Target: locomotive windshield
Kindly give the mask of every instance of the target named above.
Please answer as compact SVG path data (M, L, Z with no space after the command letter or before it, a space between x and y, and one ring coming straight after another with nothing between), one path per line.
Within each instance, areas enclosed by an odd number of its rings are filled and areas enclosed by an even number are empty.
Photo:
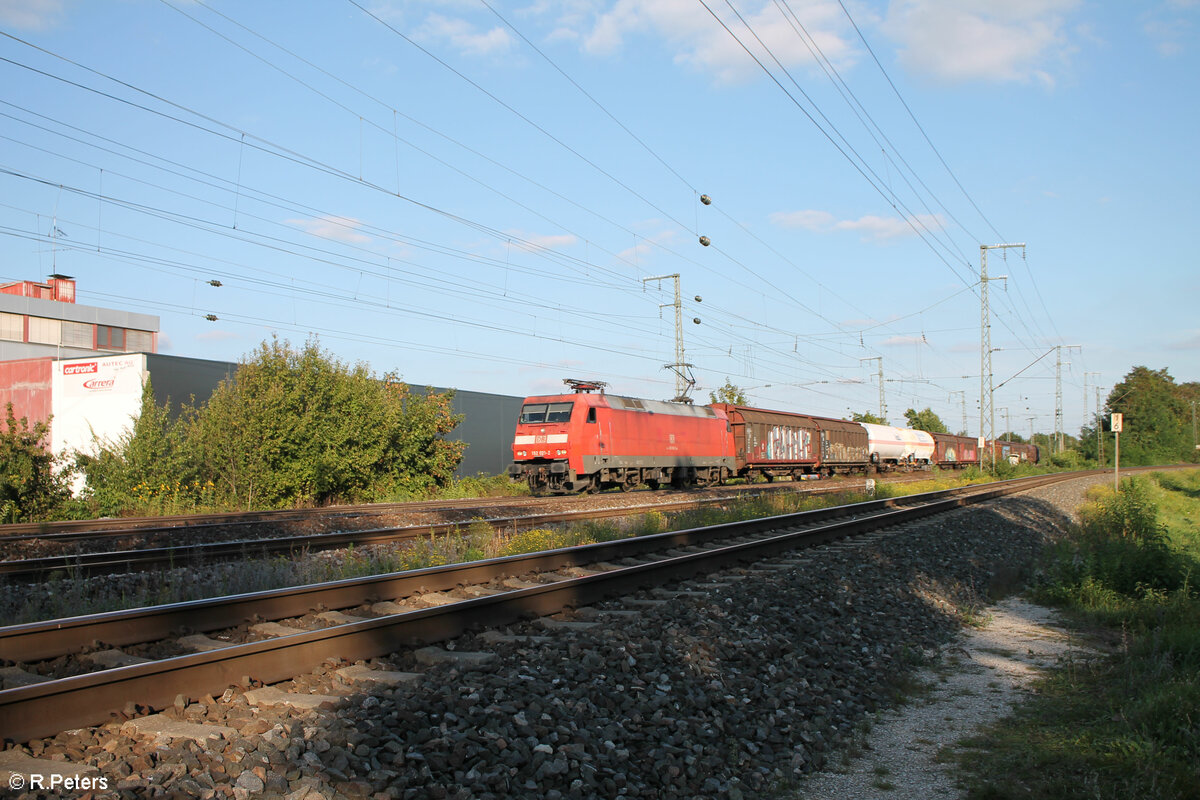
M563 423L570 420L573 403L540 403L524 405L519 420L519 424Z

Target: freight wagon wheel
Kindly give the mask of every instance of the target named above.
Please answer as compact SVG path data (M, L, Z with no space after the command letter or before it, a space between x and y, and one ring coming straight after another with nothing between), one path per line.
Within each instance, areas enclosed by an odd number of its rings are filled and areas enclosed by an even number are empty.
M660 487L660 481L656 479L646 479L646 484L650 490L657 491Z

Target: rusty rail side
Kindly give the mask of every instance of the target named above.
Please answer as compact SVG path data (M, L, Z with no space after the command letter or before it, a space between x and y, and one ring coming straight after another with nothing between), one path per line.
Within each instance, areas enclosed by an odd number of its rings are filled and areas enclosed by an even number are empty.
M751 561L873 529L895 525L1030 488L1028 481L1019 486L990 484L989 488L919 505L798 532L787 533L664 560L435 608L380 618L248 644L0 691L0 737L23 741L105 721L130 700L156 709L170 705L181 691L192 697L218 693L247 675L266 683L276 682L313 669L332 656L354 660L377 657L403 647L445 640L470 629L500 626L533 615L541 615L630 593L646 586L706 573L740 561ZM766 526L787 527L781 517L734 524L760 531ZM561 550L540 555L551 560L571 555Z
M407 541L431 535L448 535L466 528L470 523L461 521L280 537L268 537L156 548L62 555L0 562L0 576L21 581L41 579L54 574L71 577L139 571L246 557L291 554L304 551L315 552L352 546L358 547ZM485 518L483 522L506 529L521 530L582 520L630 516L656 511L680 511L728 502L731 497L721 497L624 507L580 510L510 517ZM805 493L820 494L846 490L845 487L818 487ZM121 531L120 536L138 535L147 531ZM164 529L147 529L160 534ZM119 534L110 532L113 539Z
M300 616L316 610L337 610L417 593L450 590L460 585L485 583L496 578L638 556L675 547L702 544L722 538L820 522L953 497L965 493L987 493L988 498L1030 487L1028 481L1064 480L1058 476L1039 476L1012 487L1006 482L873 501L554 550L325 583L31 623L0 628L0 660L32 662L75 652L96 641L116 647L167 638L180 632L205 632L236 626L251 620L269 620Z

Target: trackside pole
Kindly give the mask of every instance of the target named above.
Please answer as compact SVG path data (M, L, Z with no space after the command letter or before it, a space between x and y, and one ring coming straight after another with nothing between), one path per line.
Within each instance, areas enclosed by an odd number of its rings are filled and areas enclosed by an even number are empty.
M1114 432L1115 440L1114 471L1114 489L1119 492L1119 435L1122 430L1123 422L1123 413L1112 413L1111 418L1111 427Z

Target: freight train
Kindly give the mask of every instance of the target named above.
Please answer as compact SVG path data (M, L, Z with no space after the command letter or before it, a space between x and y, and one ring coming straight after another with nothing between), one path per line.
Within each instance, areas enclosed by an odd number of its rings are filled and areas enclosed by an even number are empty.
M717 485L735 477L750 479L802 478L810 476L967 466L978 461L978 441L974 438L847 421L813 415L721 403L699 406L605 394L603 383L570 380L574 393L525 398L515 431L509 477L527 482L534 493L590 492L616 487L626 490L644 484L651 488ZM1014 462L1039 460L1037 446L994 441L995 456Z

